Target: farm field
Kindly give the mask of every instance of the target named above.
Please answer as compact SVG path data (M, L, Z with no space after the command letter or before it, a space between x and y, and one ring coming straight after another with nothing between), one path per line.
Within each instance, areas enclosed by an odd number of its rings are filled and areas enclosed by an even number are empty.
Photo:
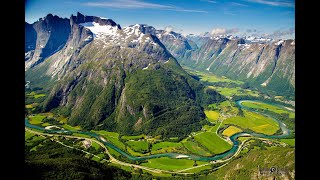
M30 122L30 124L37 125L42 123L42 121L46 116L38 114L37 115L31 116L29 116Z
M264 103L260 102L249 101L246 101L242 102L242 104L243 105L250 108L259 109L267 110L280 114L284 113L289 114L289 118L295 118L295 113L285 109L277 106Z
M160 158L151 159L146 163L142 163L141 165L148 167L160 169L167 170L179 170L188 168L193 167L195 161L186 159L171 159L166 157L162 157ZM207 162L197 161L196 162L198 165L207 164Z
M225 96L232 96L236 95L239 96L244 95L248 95L256 97L259 97L259 93L256 91L249 90L247 89L243 89L240 87L231 88L227 87L221 87L211 86L207 86L209 87L213 89L214 89L220 93Z
M152 151L156 151L160 149L171 147L182 147L182 144L181 143L169 142L158 142L160 143L153 144L152 149Z
M101 135L104 136L118 139L119 137L119 133L106 131L105 130L101 130L97 131L93 130L90 132L93 132Z
M128 141L126 142L130 147L131 148L135 151L140 152L147 151L148 149L148 142L142 140L140 141Z
M75 131L81 130L80 126L71 126L67 124L64 124L62 127L65 129Z
M93 141L92 142L91 146L95 148L96 149L98 149L102 147L97 143Z
M200 133L195 136L194 137L194 138L198 143L202 145L206 148L211 152L215 154L219 154L224 152L228 150L233 146L227 142L219 137L214 133L210 132L202 132L204 133Z
M34 134L27 131L25 131L25 140L26 140L34 136Z
M199 77L201 81L205 81L213 83L215 82L219 82L234 83L240 85L244 83L241 81L228 79L227 77L223 76L218 76L213 74L209 72L203 72L191 69L185 66L182 67L186 70L186 71Z
M217 111L213 111L205 110L204 112L209 121L213 122L218 120L219 116L219 112Z
M30 109L37 107L39 104L40 103L31 103L33 104L29 104L25 105L25 108Z
M242 142L247 140L251 138L252 137L239 137L238 140L240 140Z
M119 140L118 138L114 138L113 136L109 136L103 135L104 138L106 138L106 140L110 142L110 143L123 150L125 150L126 149L124 144L120 141Z
M191 169L184 172L192 173L196 173L204 170L208 170L212 169L211 164L207 165L193 169Z
M295 139L281 139L280 141L285 143L291 146L295 146Z
M211 156L212 154L208 152L199 146L199 144L195 142L191 141L187 140L189 141L182 142L182 143L186 149L190 151L191 153L202 156Z
M229 137L233 135L234 134L239 133L237 132L242 132L242 130L241 129L234 126L229 126L228 128L224 130L222 134Z
M143 135L129 136L122 136L121 139L127 140L131 140L144 139L145 137L145 135L141 134Z
M43 94L37 94L37 93L33 91L34 92L32 92L28 94L25 95L28 97L32 97L36 99L41 97L45 97L47 95Z
M228 124L232 125L233 124L238 126L244 129L250 129L258 133L262 133L267 135L271 135L277 132L278 128L279 130L280 128L277 122L272 119L256 113L245 110L243 110L244 116L237 116L226 119L223 123L224 124Z

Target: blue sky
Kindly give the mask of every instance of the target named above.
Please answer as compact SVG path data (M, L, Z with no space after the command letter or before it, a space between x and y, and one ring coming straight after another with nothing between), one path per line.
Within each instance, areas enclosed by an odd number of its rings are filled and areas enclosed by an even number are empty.
M69 18L71 14L75 14L79 12L85 15L101 16L112 19L123 27L132 24L146 24L151 25L158 29L164 29L170 26L174 31L187 34L190 33L199 34L205 32L210 32L215 35L223 34L246 35L261 35L274 38L294 38L295 32L295 0L195 0L99 0L27 0L25 6L25 19L27 23L32 23L49 13L63 17Z

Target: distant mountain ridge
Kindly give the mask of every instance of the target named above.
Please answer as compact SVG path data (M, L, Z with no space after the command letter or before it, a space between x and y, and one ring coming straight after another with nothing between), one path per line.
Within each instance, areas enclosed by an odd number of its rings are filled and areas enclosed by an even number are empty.
M230 35L223 35L212 37L207 34L201 35L187 35L186 39L193 42L197 42L199 46L195 48L185 48L175 43L176 49L180 49L179 54L175 54L179 63L199 70L209 71L217 75L229 77L229 78L239 80L245 81L258 88L271 90L281 95L287 95L294 96L295 90L295 40L290 39L284 40L274 40L269 38L255 37L247 36L243 38L237 37ZM170 48L167 49L172 53L173 53ZM170 47L170 41L167 41Z

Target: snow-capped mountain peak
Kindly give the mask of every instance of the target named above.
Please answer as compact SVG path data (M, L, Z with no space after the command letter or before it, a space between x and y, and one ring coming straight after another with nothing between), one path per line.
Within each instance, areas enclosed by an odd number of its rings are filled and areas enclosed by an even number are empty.
M78 24L82 26L83 26L88 29L93 33L95 39L96 38L100 38L104 35L108 35L115 36L117 35L117 31L119 30L118 26L104 25L100 25L99 23L93 22L87 22L83 23Z

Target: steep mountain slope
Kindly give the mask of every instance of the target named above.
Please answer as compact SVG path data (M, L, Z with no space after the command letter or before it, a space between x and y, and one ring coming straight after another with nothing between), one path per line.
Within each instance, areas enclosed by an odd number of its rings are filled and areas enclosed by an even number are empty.
M152 135L159 134L165 137L176 136L183 136L195 130L199 130L201 121L204 117L201 104L213 103L222 96L214 91L206 89L198 82L189 76L182 68L157 37L149 33L150 29L138 24L122 28L110 19L82 15L78 12L77 16L70 16L70 27L71 31L63 48L46 59L41 63L27 70L25 78L35 85L43 87L48 90L49 94L43 105L43 111L52 111L69 117L68 123L75 125L80 125L85 129L99 128L120 132L124 134L146 133Z
M198 49L189 49L185 48L180 54L176 54L176 57L181 64L200 70L206 70L218 75L226 76L232 79L241 80L249 83L253 86L260 88L262 90L268 89L284 95L294 95L295 91L295 40L274 40L268 39L247 37L246 39L237 38L226 36L221 37L210 37ZM195 39L194 35L186 37L193 37L190 39Z
M253 180L260 179L258 180L271 179L295 179L295 150L291 148L275 147L267 150L257 150L251 151L247 154L241 155L242 157L236 159L225 166L208 175L198 179L218 179L216 180L225 179L233 179L234 176L237 179L249 179ZM272 166L278 169L272 172L268 171Z
M245 43L242 39L236 40L229 40L225 38L223 39L213 40L209 41L201 47L199 51L194 52L188 62L193 67L213 72L218 75L226 76L230 78L244 81L261 88L266 88L277 92L281 94L294 94L295 90L295 46L293 40L287 40L263 44L259 43L249 44Z
M194 50L198 48L197 44L191 40L189 40L180 34L172 31L168 32L164 30L158 30L157 32L156 30L156 35L159 39L166 47L173 56L177 58L184 58L185 56L189 56L191 50Z
M158 30L151 26L149 26L145 24L137 24L134 26L139 26L139 30L144 33L148 33L152 35L157 37L169 52L176 58L184 58L184 56L189 56L192 50L198 49L198 47L196 43L189 39L188 39L180 34L172 31L160 30Z
M26 70L42 62L43 60L62 48L65 44L69 35L70 31L70 24L69 19L63 19L56 16L51 15L53 14L48 14L45 18L41 18L36 22L31 25L27 23L25 24L26 30L25 29L26 39L26 57L25 68ZM35 37L36 34L36 39Z
M189 40L194 41L192 42L196 43L197 46L200 47L209 40L211 36L209 32L206 32L199 35L191 34L186 35L185 37Z

